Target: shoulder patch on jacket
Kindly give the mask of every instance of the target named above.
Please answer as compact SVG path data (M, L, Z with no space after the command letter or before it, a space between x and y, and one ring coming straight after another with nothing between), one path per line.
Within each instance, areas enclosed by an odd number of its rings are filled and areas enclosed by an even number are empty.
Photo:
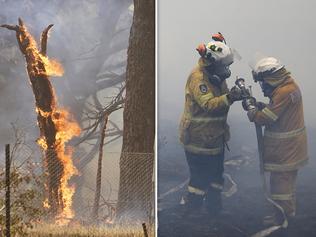
M207 86L204 84L202 84L199 86L201 93L205 94L208 90Z
M301 93L299 89L298 89L294 90L294 91L290 93L290 98L291 96L292 103L295 103L301 100Z

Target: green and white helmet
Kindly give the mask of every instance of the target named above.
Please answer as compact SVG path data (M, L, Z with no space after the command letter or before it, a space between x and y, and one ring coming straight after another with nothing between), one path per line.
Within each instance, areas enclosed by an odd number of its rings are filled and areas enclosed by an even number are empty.
M196 49L200 55L204 60L203 60L205 65L219 64L223 64L221 65L226 67L230 65L234 62L234 53L232 49L224 43L219 41L210 41L207 45L203 44L199 44L197 48Z
M225 66L227 66L231 65L234 61L234 55L232 49L224 43L219 41L210 41L206 46L206 57L211 58L209 57L213 58L213 59L215 63L219 63Z

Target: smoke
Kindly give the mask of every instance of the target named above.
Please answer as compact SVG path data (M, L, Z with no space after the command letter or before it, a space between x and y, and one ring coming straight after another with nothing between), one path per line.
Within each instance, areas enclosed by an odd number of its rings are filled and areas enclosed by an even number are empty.
M88 112L98 106L96 99L104 106L111 101L112 97L118 93L118 87L125 77L128 42L133 13L132 0L124 0L120 1L114 0L53 0L49 1L37 0L0 0L0 24L16 25L20 16L29 31L35 38L39 42L41 32L50 24L54 24L48 39L47 57L58 60L63 66L65 71L63 76L50 78L58 98L58 105L68 108L78 121L82 121ZM0 155L1 161L4 154L4 144L14 142L14 135L10 123L17 122L17 126L26 132L26 143L32 146L38 156L41 154L35 141L39 136L39 130L36 123L35 101L25 67L25 60L18 48L15 32L0 28ZM118 190L119 172L118 162L120 154L122 139L119 138L105 146L105 158L104 167L111 172L103 172L103 183L106 187L102 187L102 195L115 199L117 192L111 189ZM95 154L91 162L87 165L81 175L80 188L86 187L77 193L87 200L94 198L94 192L90 192L95 186L95 176L90 174L96 172ZM81 145L74 156L74 163L78 164L80 159L91 150L91 144L96 144L96 139L89 140L89 144ZM123 110L118 110L110 115L109 132L114 127L113 123L122 129L123 125ZM81 123L82 128L89 125L89 120ZM111 77L114 73L121 81L116 81ZM114 137L106 137L105 143L109 142ZM78 207L83 210L81 202ZM111 185L105 182L111 180Z
M120 64L118 70L120 75L125 71L126 51L132 17L132 13L128 8L132 1L96 0L72 0L68 1L56 0L49 1L35 0L20 0L14 1L0 0L0 24L17 24L17 19L21 17L30 31L35 37L38 43L42 30L50 24L54 24L48 40L48 56L61 62L65 70L65 75L60 78L51 78L54 87L59 99L58 103L71 109L79 121L82 116L82 100L89 100L89 95L93 95L97 90L99 99L103 103L109 102L107 98L113 95L117 90L104 90L98 88L97 75L111 68L107 60L110 56L113 64ZM1 63L0 70L0 145L13 142L10 123L18 120L21 127L28 129L29 140L35 141L38 136L38 130L36 126L36 115L34 107L34 99L25 69L25 60L18 48L14 32L0 28L0 59ZM117 124L122 125L122 112L118 112L111 117ZM114 54L121 51L120 59ZM115 146L120 147L120 143Z
M310 181L313 176L313 169L316 165L314 160L312 159L316 152L313 146L316 140L316 112L314 108L314 103L316 83L314 79L314 64L315 44L313 40L316 35L316 30L313 18L316 2L310 0L302 2L297 0L291 1L258 1L248 0L238 1L228 0L224 2L219 0L211 1L204 0L184 2L180 0L171 1L161 0L158 5L158 133L160 140L165 139L167 144L160 147L158 156L159 174L159 189L164 190L172 182L167 174L174 173L188 175L186 162L182 147L178 144L178 126L184 105L184 92L185 84L190 72L197 63L199 56L195 49L199 43L206 43L211 40L211 34L221 32L226 39L228 45L236 49L243 59L236 61L231 66L232 76L227 80L229 87L233 87L236 76L245 78L246 84L252 86L254 96L260 101L269 102L262 95L259 85L253 82L249 63L257 52L278 58L292 74L301 89L303 96L305 119L308 133L310 162L308 166L302 170L302 176L300 182ZM230 110L228 120L231 129L230 152L226 152L226 158L241 154L243 146L255 151L257 148L255 130L254 126L250 123L240 103L234 103ZM258 164L255 163L256 170L246 175L243 184L260 185ZM258 158L254 157L256 163Z
M208 42L211 38L211 34L220 31L226 38L228 44L239 52L242 57L242 61L236 61L231 67L232 75L228 82L231 87L237 75L245 78L247 84L252 84L256 96L263 99L258 85L252 83L251 70L248 64L256 52L277 57L283 62L301 87L305 108L305 114L307 126L316 127L316 113L313 107L315 84L313 66L315 47L313 40L316 34L316 29L313 23L313 10L316 4L314 1L272 1L253 1L249 0L237 1L229 0L224 2L203 0L184 3L180 0L170 1L163 0L159 2L158 31L158 65L159 109L160 119L179 117L182 110L184 101L183 92L186 80L190 72L198 60L198 55L194 48L201 42ZM232 107L230 119L245 119L238 104Z

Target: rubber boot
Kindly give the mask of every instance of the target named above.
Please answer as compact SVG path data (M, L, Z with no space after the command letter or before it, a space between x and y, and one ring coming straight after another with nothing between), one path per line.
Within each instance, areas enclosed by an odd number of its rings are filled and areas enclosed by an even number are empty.
M188 193L184 198L184 210L183 217L186 218L200 218L202 215L201 208L203 203L204 195L199 195L192 193Z
M206 197L206 206L208 213L209 216L212 217L218 217L222 210L222 203L221 190L220 190L210 187L208 190Z
M277 213L275 212L271 215L265 216L263 219L263 225L267 227L270 226L282 225L282 224L284 220L284 218L282 214L281 213Z

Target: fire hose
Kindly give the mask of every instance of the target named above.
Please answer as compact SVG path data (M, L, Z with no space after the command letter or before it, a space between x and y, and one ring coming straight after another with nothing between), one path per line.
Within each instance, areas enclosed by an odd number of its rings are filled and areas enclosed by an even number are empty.
M236 193L238 189L237 187L237 183L235 182L230 174L226 173L223 174L231 184L230 188L226 191L224 191L222 192L223 196L228 197L230 197ZM184 187L188 185L189 181L189 178L183 182L176 186L170 189L166 192L160 195L159 194L158 200L161 200L165 198L165 197L177 192L184 188ZM184 202L183 197L182 200L181 199L180 204L184 204Z
M257 142L259 157L260 171L260 175L262 180L262 184L265 198L282 213L283 219L283 223L280 225L273 226L258 232L251 236L252 237L262 237L267 236L273 232L281 228L287 228L288 226L288 221L284 210L280 205L270 198L268 191L265 174L263 162L263 135L262 128L259 124L255 123L256 134L257 138ZM245 81L243 78L239 78L237 77L235 84L241 89L243 100L244 103L249 105L249 107L247 107L247 110L256 109L256 105L255 107L252 103L247 103L247 100L253 100L251 88L250 86L248 90L245 85Z

